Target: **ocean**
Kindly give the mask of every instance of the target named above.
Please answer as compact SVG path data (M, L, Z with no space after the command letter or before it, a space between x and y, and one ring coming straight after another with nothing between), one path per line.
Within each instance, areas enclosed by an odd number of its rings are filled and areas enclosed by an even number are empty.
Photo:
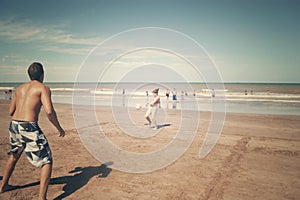
M161 109L193 110L202 111L211 111L212 107L215 102L223 104L226 108L226 112L237 113L271 114L280 115L300 115L300 84L268 83L224 83L224 90L212 90L214 84L194 83L111 83L45 83L45 84L51 88L52 94L52 99L54 103L80 104L110 106L136 107L138 105L145 109L152 98L152 90L160 87ZM0 83L0 99L10 99L10 94L6 91L10 90L14 91L21 83ZM177 101L172 101L172 91L176 91ZM167 88L170 92L170 96L167 100L166 94Z

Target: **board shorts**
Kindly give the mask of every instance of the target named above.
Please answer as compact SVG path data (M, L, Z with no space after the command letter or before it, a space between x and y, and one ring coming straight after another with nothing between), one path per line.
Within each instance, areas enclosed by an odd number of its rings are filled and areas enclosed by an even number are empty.
M173 95L173 101L176 101L177 100L177 96L175 95Z
M30 163L36 167L40 167L44 165L52 162L52 156L51 152L50 147L46 138L39 126L37 122L32 122L20 121L12 120L9 125L10 145L10 150L7 154L15 154L22 153L25 149L26 156Z

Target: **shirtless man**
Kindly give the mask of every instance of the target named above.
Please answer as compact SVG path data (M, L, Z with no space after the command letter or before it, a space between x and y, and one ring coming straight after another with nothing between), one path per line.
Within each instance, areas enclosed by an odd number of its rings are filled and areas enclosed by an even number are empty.
M9 109L9 114L12 118L9 126L10 142L10 150L9 152L10 156L7 162L3 177L2 183L0 187L0 193L10 190L12 186L8 184L11 174L12 174L16 164L24 149L29 162L37 167L41 167L39 199L46 199L47 192L52 170L52 157L50 148L46 138L38 125L38 117L42 106L50 122L55 126L59 133L58 137L64 137L65 133L58 120L51 99L51 93L49 88L43 84L44 75L43 66L39 63L34 62L28 67L28 74L31 80L30 81L19 86L16 90Z

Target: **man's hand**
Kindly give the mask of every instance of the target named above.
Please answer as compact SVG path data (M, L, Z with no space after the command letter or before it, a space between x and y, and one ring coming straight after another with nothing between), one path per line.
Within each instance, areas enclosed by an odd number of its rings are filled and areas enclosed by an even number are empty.
M64 137L65 136L65 132L62 128L60 131L59 129L59 137Z

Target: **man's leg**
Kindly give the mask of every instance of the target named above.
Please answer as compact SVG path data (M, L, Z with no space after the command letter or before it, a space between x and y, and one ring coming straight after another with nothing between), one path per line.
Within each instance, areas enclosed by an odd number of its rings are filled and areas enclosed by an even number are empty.
M50 181L52 170L52 163L49 163L44 165L41 168L40 185L39 200L45 200L47 195L48 186Z
M18 161L20 157L21 153L17 153L19 154L11 154L7 162L4 173L2 183L0 187L0 193L2 193L8 190L9 190L10 187L8 183L11 176L14 170L15 166Z

